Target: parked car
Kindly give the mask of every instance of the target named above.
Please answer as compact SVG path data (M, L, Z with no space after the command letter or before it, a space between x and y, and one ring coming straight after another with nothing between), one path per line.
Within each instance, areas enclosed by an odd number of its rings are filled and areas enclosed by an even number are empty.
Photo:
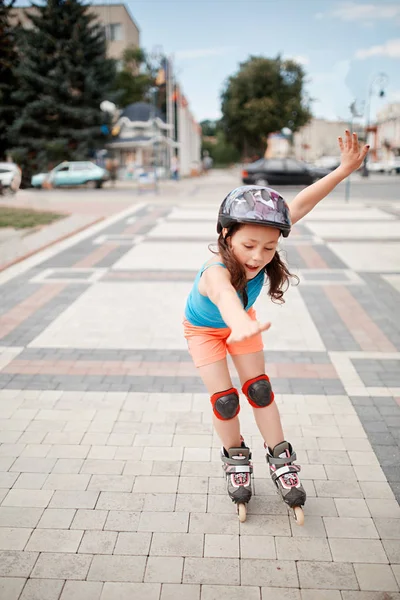
M400 156L395 157L389 161L388 166L388 172L391 174L400 174Z
M107 170L96 165L89 161L71 161L62 163L47 173L40 173L31 177L31 186L40 188L47 183L55 187L85 185L90 185L96 188L101 188L104 182L109 179L109 174Z
M11 194L15 194L18 190L20 186L21 182L21 171L17 164L10 162L0 162L0 194L8 193Z
M269 159L261 159L246 166L242 172L242 182L245 184L252 184L265 186L284 185L308 185L330 173L331 169L321 167L317 168L304 162L289 158L273 158Z
M389 171L389 164L388 162L378 161L374 161L368 160L367 165L368 171L372 173L388 173Z
M317 159L316 159L314 163L315 167L319 167L326 168L332 170L336 169L340 164L340 157L332 156L323 156Z

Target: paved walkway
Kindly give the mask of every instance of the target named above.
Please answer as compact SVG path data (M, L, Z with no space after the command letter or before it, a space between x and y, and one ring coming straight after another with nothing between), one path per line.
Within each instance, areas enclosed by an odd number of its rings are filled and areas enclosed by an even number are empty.
M215 215L220 200L238 181L222 172L195 182L183 182L179 192L168 198L145 196L142 202L0 274L0 600L399 600L400 568L400 442L400 328L398 314L400 283L400 214L394 206L367 208L368 200L351 207L327 200L282 243L291 268L301 277L301 284L288 290L284 307L271 304L264 295L258 302L259 315L272 321L273 327L265 335L267 371L271 377L288 439L296 448L308 497L305 527L296 526L267 478L262 443L247 403L242 402L242 430L254 453L255 491L245 524L240 524L226 493L219 460L219 441L213 436L209 400L187 353L181 330L183 305L195 273L207 256L206 245L215 239Z

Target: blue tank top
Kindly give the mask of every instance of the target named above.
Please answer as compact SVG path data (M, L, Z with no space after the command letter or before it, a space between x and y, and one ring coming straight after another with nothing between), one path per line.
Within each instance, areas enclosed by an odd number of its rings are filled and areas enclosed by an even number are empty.
M201 294L198 288L200 279L204 271L211 266L218 265L226 267L223 263L218 262L207 266L203 266L197 274L193 286L186 303L185 313L185 317L193 326L220 328L226 328L228 326L223 319L218 308L208 297ZM253 278L249 280L246 286L246 290L248 297L248 302L246 308L246 312L252 307L260 293L264 282L264 269Z

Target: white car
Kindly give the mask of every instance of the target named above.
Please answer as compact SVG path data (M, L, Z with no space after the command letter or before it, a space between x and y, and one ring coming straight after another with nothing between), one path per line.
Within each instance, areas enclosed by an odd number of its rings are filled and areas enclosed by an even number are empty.
M386 173L390 172L389 166L389 162L380 161L376 161L368 160L367 165L368 171L372 173Z
M391 159L388 164L388 172L391 174L400 174L400 156L396 156Z
M5 193L15 194L18 190L20 186L21 182L21 171L19 167L15 163L9 162L0 162L0 194Z

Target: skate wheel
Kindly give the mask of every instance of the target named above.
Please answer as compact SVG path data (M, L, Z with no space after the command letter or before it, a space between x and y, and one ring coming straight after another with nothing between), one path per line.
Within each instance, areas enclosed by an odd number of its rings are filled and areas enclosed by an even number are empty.
M245 522L246 518L246 505L242 503L241 503L237 505L238 517L240 522Z
M294 518L296 522L299 526L302 526L304 523L304 513L301 507L299 506L297 506L293 508Z

